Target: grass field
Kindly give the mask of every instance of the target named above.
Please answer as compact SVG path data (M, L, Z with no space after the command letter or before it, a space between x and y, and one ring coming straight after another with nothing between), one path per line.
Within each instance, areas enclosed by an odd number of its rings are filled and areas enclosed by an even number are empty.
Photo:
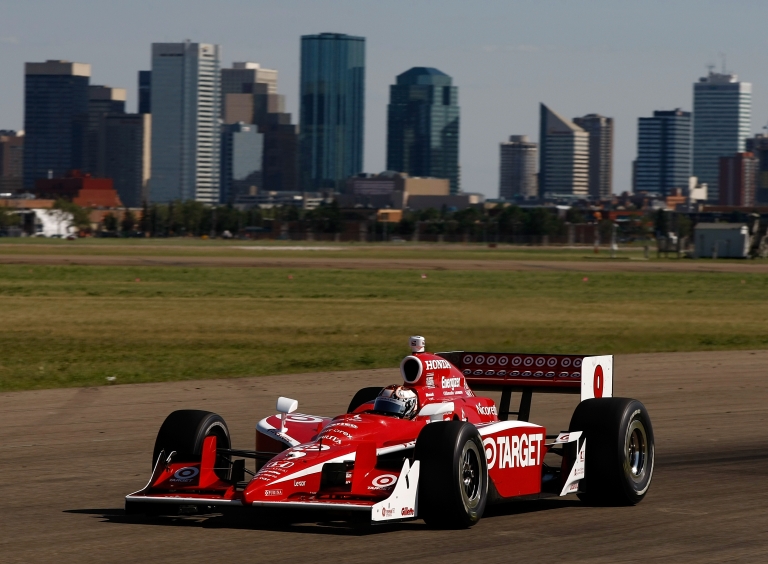
M703 273L590 273L548 272L430 271L424 279L418 270L239 269L229 268L26 266L0 266L0 390L107 384L109 378L122 383L396 366L407 351L406 338L414 333L426 336L430 350L475 350L616 353L747 348L764 348L768 342L768 276L753 274Z

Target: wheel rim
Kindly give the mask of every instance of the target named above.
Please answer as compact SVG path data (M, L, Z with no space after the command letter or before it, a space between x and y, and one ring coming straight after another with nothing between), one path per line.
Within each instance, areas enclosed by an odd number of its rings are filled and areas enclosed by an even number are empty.
M625 466L628 475L636 482L641 481L645 474L648 461L649 448L646 430L642 422L638 420L634 420L629 426L627 432L625 453L626 451Z
M468 507L473 507L477 505L480 499L483 485L479 455L476 445L472 442L468 442L464 447L461 460L460 473L462 497Z

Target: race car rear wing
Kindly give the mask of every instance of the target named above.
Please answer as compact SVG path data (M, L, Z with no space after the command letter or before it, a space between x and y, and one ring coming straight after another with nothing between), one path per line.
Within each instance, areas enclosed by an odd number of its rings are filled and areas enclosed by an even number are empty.
M532 392L567 393L580 394L581 401L596 397L612 397L613 356L558 355L454 351L435 353L450 362L462 372L468 385L475 391L502 391L499 418L506 419L509 414L516 414L519 420L528 420ZM509 412L510 392L522 392L521 405L517 412Z

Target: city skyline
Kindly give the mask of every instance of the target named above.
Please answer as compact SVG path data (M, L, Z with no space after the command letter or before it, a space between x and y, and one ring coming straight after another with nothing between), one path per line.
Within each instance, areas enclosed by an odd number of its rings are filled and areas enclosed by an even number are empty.
M538 102L545 101L569 117L595 112L615 118L614 191L618 193L631 188L631 163L636 156L637 118L664 108L692 109L691 84L706 72L706 63L715 62L720 71L720 52L727 53L727 68L754 85L752 133L759 132L768 118L768 65L760 55L768 49L759 29L760 14L768 14L768 6L752 3L748 20L737 16L742 12L711 2L646 3L642 6L618 6L608 2L593 2L590 10L567 4L510 5L491 2L477 8L447 2L436 18L426 4L399 2L386 6L330 3L322 0L297 6L268 1L255 6L223 1L220 12L238 17L211 18L192 0L183 12L163 0L153 3L139 1L131 6L98 7L72 2L66 6L43 1L35 6L7 5L0 27L0 70L8 77L19 76L24 62L61 58L93 65L92 83L128 88L128 112L136 111L136 72L149 68L148 46L153 42L192 40L223 44L223 67L237 60L253 60L280 71L288 111L298 116L299 37L303 34L336 31L367 37L365 172L384 171L386 155L386 108L389 84L403 69L419 65L442 68L462 90L462 137L461 141L462 189L495 196L498 189L498 144L513 134L527 134L538 142ZM0 84L0 129L23 129L23 85L15 79ZM255 38L249 30L253 18L271 21ZM75 25L89 27L90 33L75 37L66 31ZM107 24L116 20L125 23L118 30Z

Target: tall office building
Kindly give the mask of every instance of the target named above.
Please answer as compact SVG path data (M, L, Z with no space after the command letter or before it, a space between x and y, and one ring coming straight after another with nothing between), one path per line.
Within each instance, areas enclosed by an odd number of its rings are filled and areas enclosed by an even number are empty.
M151 108L152 112L152 170L150 188L150 199L155 202L192 199L209 204L219 203L220 158L220 46L211 44L186 42L182 43L156 43L152 45Z
M754 155L749 152L744 152L726 157L719 157L719 204L725 206L747 207L755 205L755 181L758 162Z
M239 195L255 195L258 190L263 188L263 163L264 135L258 131L258 126L241 122L236 124L226 124L222 126L221 173L221 203L235 204Z
M333 33L323 33L318 35L306 35L301 38L300 105L300 135L299 139L301 184L303 190L316 191L329 188L342 191L347 178L363 171L363 145L365 81L365 38Z
M509 200L517 198L529 199L538 197L537 169L538 157L538 144L528 141L527 135L509 136L509 141L500 144L500 177L499 198Z
M263 134L263 147L262 178L257 187L269 191L298 191L297 153L298 149L298 133L296 125L292 123L291 114L285 112L285 96L277 93L278 71L262 68L259 64L251 62L234 63L232 69L222 69L222 91L224 95L223 124L236 124L240 122L257 125L259 133Z
M147 114L151 114L151 89L152 75L151 71L138 71L138 107L137 109L138 113Z
M711 72L694 84L693 117L693 175L698 177L700 181L708 184L708 199L715 203L719 201L718 181L719 167L719 157L732 155L745 150L745 141L750 134L751 120L751 98L752 84L744 82L739 82L736 74L722 74Z
M110 114L105 117L105 160L104 167L105 177L113 179L113 185L124 205L130 207L140 207L148 198L148 186L151 170L151 115L143 112L138 114Z
M58 60L50 60L43 63L25 63L25 118L24 189L34 189L36 179L62 176L71 169L81 168L83 161L84 133L82 116L88 113L88 90L91 71L91 65Z
M670 111L655 111L653 117L642 117L638 119L638 150L635 168L633 191L638 192L647 192L665 197L673 193L676 188L687 190L691 173L691 113L678 109Z
M88 113L81 117L84 121L84 141L82 171L97 177L105 177L106 142L105 121L107 114L125 114L126 90L121 88L112 88L108 86L93 85L89 87Z
M757 161L755 175L755 204L762 205L768 204L768 134L758 134L753 137L748 138L745 143L745 151L753 154Z
M459 162L459 133L460 119L458 101L458 88L452 85L452 77L434 68L415 67L397 76L395 85L390 86L390 102L388 106L387 151L387 169L408 174L413 177L449 178L451 193L457 193L460 189Z
M587 196L589 184L588 166L589 162L589 134L581 128L544 105L540 104L540 139L539 192L541 197L570 196Z
M19 132L7 130L0 130L0 192L5 194L9 193L13 194L22 190L23 182L23 165L24 131Z
M589 134L588 192L591 199L596 200L607 199L611 197L613 192L612 178L613 168L613 118L603 116L596 114L589 114L585 116L574 118L573 122Z

